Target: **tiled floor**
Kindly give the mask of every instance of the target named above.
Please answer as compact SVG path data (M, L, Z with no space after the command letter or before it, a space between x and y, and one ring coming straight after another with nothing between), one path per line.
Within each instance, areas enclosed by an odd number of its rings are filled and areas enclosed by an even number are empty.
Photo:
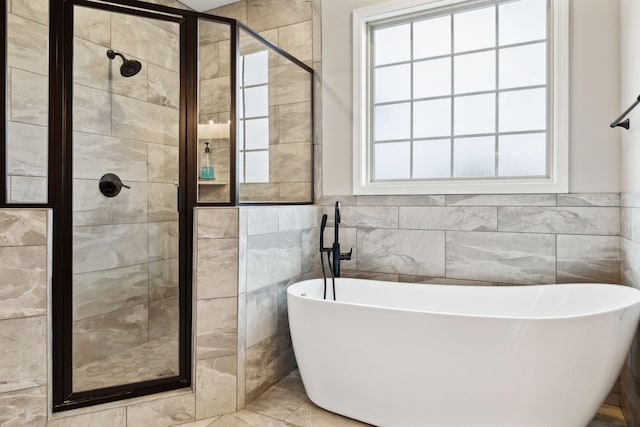
M307 397L298 372L294 371L239 412L180 425L180 427L359 427L364 427L369 425L325 411L312 403ZM595 418L587 427L627 427L619 407L603 405Z
M73 372L73 383L74 391L81 391L137 382L176 375L178 371L178 341L177 334L171 334L130 349L126 352L122 353L75 368Z

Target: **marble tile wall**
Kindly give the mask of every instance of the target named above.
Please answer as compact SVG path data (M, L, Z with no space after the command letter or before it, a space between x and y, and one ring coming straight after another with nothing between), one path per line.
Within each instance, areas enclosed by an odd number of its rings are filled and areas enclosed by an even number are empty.
M240 353L244 360L244 370L239 373L244 376L244 395L239 397L239 401L248 403L283 377L296 366L289 334L286 300L286 290L289 285L305 277L316 277L320 274L316 250L319 237L320 209L316 206L289 206L285 207L240 207L239 301L239 322L245 326L239 337Z
M199 419L232 412L237 408L238 368L238 283L239 212L237 208L197 208L196 212L195 249L195 317L195 359L196 417Z
M0 340L3 350L0 355L0 425L23 425L44 426L47 419L47 366L48 306L47 293L49 278L47 248L47 231L49 218L47 210L0 209L0 275L3 279L0 289Z
M618 194L523 194L517 195L354 196L344 197L323 196L319 202L332 223L334 202L339 199L342 205L341 244L345 251L353 247L353 259L342 264L343 274L363 277L384 274L386 279L419 282L445 281L451 283L526 284L580 282L619 283L621 267L620 234L620 199ZM327 227L325 241L331 245L333 228ZM627 274L633 273L630 266Z
M622 283L640 289L640 193L622 193L621 198L621 255L622 263L621 267ZM621 398L624 415L630 426L640 425L640 334L637 333L621 374Z
M76 368L129 351L135 347L176 333L178 321L177 289L178 273L178 235L175 182L178 178L179 77L179 34L177 25L133 16L75 7L73 153L74 177L74 352L73 361ZM113 198L106 198L98 190L98 179L107 172L117 174L129 187ZM110 60L105 54L109 48L140 61L143 67L138 75L126 78L119 75L120 59Z
M12 203L47 203L46 189L47 185L48 103L48 0L12 0L7 2L7 88L9 95L7 106L7 187L7 200Z
M245 201L284 201L301 202L310 201L312 174L311 162L314 139L311 120L311 81L308 74L283 57L271 52L269 62L269 119L270 123L269 166L269 183L243 183L240 187L240 200ZM319 0L313 10L312 1L286 0L267 4L261 1L248 0L239 2L210 11L211 14L233 18L248 25L268 40L281 47L303 62L311 66L320 60L318 40L320 36L319 27ZM217 66L228 68L228 57L218 64L212 58L224 47L224 55L228 54L227 40L216 47L201 48L201 57L208 58L203 64L207 70L200 74L213 79L201 81L202 91L217 92L211 86L213 81L220 81L214 86L228 88L228 79L215 78ZM222 187L201 186L201 195L208 201L218 201L229 196ZM263 50L263 46L247 35L241 35L241 55ZM211 102L203 106L209 110L212 102L227 106L228 102L225 97L208 96ZM213 43L217 38L207 34L205 38L208 46L217 46ZM316 102L316 114L320 109Z

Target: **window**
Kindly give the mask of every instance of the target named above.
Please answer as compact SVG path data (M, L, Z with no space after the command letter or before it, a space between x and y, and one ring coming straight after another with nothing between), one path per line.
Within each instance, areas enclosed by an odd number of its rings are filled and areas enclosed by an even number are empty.
M239 134L237 139L239 143L239 174L241 183L260 183L269 182L269 109L268 78L268 51L265 50L245 55L240 57L241 65L241 74L240 91L241 101L239 111Z
M354 16L354 194L556 192L568 191L566 116L567 90L566 72L567 0L555 0L552 14L547 0L435 1L404 1L356 10Z

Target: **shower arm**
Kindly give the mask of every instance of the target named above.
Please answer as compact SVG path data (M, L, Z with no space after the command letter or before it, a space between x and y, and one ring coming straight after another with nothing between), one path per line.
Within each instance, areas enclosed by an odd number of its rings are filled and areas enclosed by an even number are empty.
M123 62L127 60L126 59L122 53L116 52L112 50L108 50L107 53L107 57L108 55L109 59L115 59L116 56L120 56L122 58Z

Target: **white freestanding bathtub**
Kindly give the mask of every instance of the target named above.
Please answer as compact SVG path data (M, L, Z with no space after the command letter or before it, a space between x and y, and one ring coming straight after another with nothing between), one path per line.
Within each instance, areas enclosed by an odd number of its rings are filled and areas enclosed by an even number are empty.
M319 406L331 411L378 426L405 427L583 427L587 425L615 382L633 338L640 314L640 291L624 286L591 284L491 287L421 285L351 279L336 279L337 302L331 301L331 279L327 281L327 300L322 300L323 280L317 279L294 284L288 288L289 321L294 349L303 383L310 399Z

